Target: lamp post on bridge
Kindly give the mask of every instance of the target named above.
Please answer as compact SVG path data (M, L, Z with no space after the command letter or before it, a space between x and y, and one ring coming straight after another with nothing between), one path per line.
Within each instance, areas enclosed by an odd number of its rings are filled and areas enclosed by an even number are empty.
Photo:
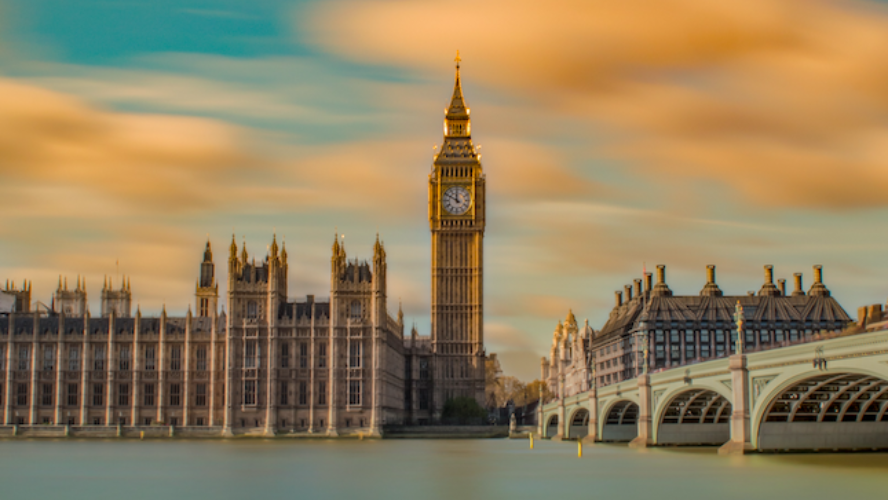
M737 328L737 338L735 342L736 353L729 358L729 367L731 372L732 410L730 425L730 431L731 439L719 449L719 454L742 454L752 449L750 429L749 392L749 377L747 365L747 356L743 353L744 321L743 307L737 299L734 318Z

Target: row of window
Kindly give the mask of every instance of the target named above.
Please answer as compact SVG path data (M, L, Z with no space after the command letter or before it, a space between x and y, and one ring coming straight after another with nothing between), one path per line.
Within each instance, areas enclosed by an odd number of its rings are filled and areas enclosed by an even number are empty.
M248 340L245 345L244 368L249 369L258 368L261 355L261 345L255 340ZM348 368L362 368L363 344L358 342L351 342L348 348ZM106 370L106 345L95 345L93 349L93 370L102 371ZM79 371L81 366L81 346L69 346L67 364L69 371ZM118 353L118 362L119 370L126 371L132 369L132 352L130 346L121 346ZM157 370L156 347L147 345L144 349L144 359L143 370ZM19 346L16 369L25 371L30 369L30 346ZM55 369L56 348L47 346L43 348L42 369L48 371ZM173 346L170 350L170 363L169 370L180 371L183 367L181 346ZM207 348L202 346L196 349L195 369L201 371L208 370L208 355ZM299 343L299 368L309 368L309 343ZM318 343L317 368L327 368L327 343ZM280 368L290 368L290 345L285 343L281 345ZM0 346L0 370L5 370L6 357L5 346Z
M254 406L258 404L257 390L259 381L255 380L243 380L243 391L242 404L246 406ZM348 383L348 405L353 406L360 406L362 403L363 381L359 380L350 380ZM285 406L290 404L289 382L281 381L279 389L279 404ZM300 381L298 385L298 405L307 405L309 396L308 386L308 382L304 381ZM317 396L316 400L318 405L327 405L327 381L319 381L317 384Z
M106 345L95 345L93 349L93 370L102 371L106 370ZM69 346L67 360L68 371L79 371L81 366L81 346ZM130 346L121 346L118 353L118 362L119 370L126 371L130 370L132 365L132 355ZM30 370L30 346L19 346L17 362L17 370ZM48 371L55 369L55 362L56 348L47 346L43 348L42 369ZM156 347L147 345L144 350L144 370L155 370L157 366L156 359ZM170 370L177 371L182 370L182 348L178 346L173 346L170 352ZM208 355L206 347L197 347L196 352L196 370L207 370L208 364ZM0 346L0 370L5 370L5 363L6 359L5 346Z
M90 386L91 392L88 396L91 401L92 406L105 406L106 383L92 383ZM78 406L80 399L80 384L76 383L66 383L65 401L67 406ZM29 383L18 383L15 388L14 396L16 406L27 406L29 397ZM54 384L46 383L41 385L40 400L40 406L54 406ZM168 396L169 406L176 407L181 406L183 397L181 384L175 383L170 385L170 392ZM118 384L117 405L122 406L129 406L131 401L130 383ZM201 407L207 406L207 384L203 383L195 384L194 406ZM155 406L155 383L145 383L143 387L143 406ZM0 384L0 405L2 402L4 393L2 384Z
M244 348L244 369L254 369L260 367L261 351L261 345L258 340L246 340ZM363 352L363 344L358 342L350 342L348 349L348 368L361 368L363 364L362 362ZM299 353L299 369L305 369L309 367L309 343L303 342L298 345ZM329 346L325 343L317 343L317 368L327 368L327 348ZM280 345L280 368L290 368L290 346L287 342Z

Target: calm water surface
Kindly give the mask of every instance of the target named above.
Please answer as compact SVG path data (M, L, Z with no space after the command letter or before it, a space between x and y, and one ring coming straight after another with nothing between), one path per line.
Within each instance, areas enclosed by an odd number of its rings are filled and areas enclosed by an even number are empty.
M0 499L121 499L134 500L197 499L422 499L426 500L590 498L725 499L888 499L888 453L847 454L758 455L730 458L716 456L714 449L659 449L640 451L617 445L585 446L583 458L576 458L576 443L536 442L532 451L525 440L396 440L374 441L280 440L198 441L66 440L0 441Z

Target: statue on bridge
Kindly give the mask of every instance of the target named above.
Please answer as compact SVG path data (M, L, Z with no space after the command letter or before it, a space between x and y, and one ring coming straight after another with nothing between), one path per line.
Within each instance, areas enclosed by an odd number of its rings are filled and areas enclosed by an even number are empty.
M737 336L735 342L735 348L736 354L743 354L743 342L744 328L743 330L744 321L743 308L738 299L735 308L734 319L737 326Z

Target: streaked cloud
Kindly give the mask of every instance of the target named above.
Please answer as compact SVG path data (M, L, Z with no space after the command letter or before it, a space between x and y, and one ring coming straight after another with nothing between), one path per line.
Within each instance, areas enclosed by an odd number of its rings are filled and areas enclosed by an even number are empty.
M885 206L888 172L884 167L887 105L883 90L888 84L888 64L879 55L888 41L888 18L884 9L862 2L775 0L749 0L712 3L687 0L633 0L622 2L560 0L546 3L496 0L479 4L465 0L424 2L382 1L370 2L325 2L302 27L311 30L320 46L356 60L398 64L430 71L459 44L475 77L488 85L621 132L601 153L628 162L638 175L650 175L667 184L679 184L685 179L712 179L736 192L741 198L764 206L843 209ZM472 13L460 17L459 39L454 41L452 23L428 21L449 18L453 12Z

